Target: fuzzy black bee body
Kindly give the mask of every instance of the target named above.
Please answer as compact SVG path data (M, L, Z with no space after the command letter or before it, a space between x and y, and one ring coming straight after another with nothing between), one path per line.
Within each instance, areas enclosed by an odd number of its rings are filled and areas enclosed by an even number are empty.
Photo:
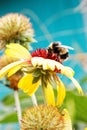
M52 42L48 48L48 50L47 48L49 55L51 53L56 55L58 57L56 58L60 60L60 62L62 62L68 58L69 56L69 54L68 49L72 49L73 51L73 48L68 46L63 45L59 42Z

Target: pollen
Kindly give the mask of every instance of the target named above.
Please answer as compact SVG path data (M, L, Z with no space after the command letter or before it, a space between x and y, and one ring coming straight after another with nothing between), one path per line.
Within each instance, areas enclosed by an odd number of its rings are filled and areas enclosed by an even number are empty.
M46 105L38 105L40 106L35 106L30 108L25 111L23 116L21 126L21 130L64 130L65 126L64 125L64 116L66 115L62 115L62 114L57 108L57 107L50 106Z

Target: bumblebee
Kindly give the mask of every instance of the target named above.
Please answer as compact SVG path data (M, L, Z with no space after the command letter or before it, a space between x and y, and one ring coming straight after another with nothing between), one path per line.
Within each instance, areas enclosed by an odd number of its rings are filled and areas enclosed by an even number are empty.
M73 50L73 48L69 46L63 45L62 46L61 42L52 42L47 49L49 54L53 54L56 55L57 59L55 60L58 61L62 63L64 61L69 57L69 51L67 50L71 49L69 50Z

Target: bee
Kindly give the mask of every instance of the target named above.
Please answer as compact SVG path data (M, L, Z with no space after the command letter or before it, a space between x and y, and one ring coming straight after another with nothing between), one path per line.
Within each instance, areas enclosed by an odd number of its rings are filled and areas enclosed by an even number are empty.
M59 42L52 42L47 49L49 54L52 54L56 56L56 61L58 61L62 63L64 61L69 57L69 51L67 50L71 49L69 50L73 50L73 48L69 46L63 45L62 46L61 42L57 41Z

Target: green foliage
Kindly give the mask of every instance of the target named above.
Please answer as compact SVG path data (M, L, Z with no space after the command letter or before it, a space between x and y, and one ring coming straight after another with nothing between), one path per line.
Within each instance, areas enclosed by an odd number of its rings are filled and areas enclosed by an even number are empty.
M65 106L68 110L73 121L76 122L81 121L87 123L87 96L83 95L85 96L81 96L75 93L70 91L71 92L67 92L66 97L64 104Z
M87 96L80 96L74 92L68 91L66 95L66 97L64 103L64 107L68 109L69 112L73 122L74 123L81 121L87 123ZM12 123L10 122L14 123L17 122L17 115L14 109L13 111L12 111L8 113L7 112L3 110L4 111L0 111L2 118L0 118L0 123ZM27 108L33 105L32 104L31 98L22 92L20 90L19 94L22 110L22 112ZM12 110L15 105L14 102L14 98L13 93L11 94L6 96L2 101L3 105L5 105L5 109L7 108L11 109L12 107ZM38 100L38 104L44 103L43 102L43 97L41 91L41 90L40 88L38 92L37 90L36 96Z
M14 96L12 95L15 93L12 93L4 97L3 101L2 99L2 104L0 104L4 106L4 110L0 110L0 123L14 123L18 122L16 110L14 109L16 109L15 106ZM20 91L19 91L20 105L21 103L22 112L27 108L33 105L32 102L31 98L27 95L24 93ZM41 104L43 101L41 91L41 89L38 89L40 90L36 92L36 96L38 100L38 104Z
M83 77L82 78L80 81L80 83L81 85L87 83L87 75Z
M8 115L7 113L4 118L1 119L3 120L0 120L0 123L11 123L18 122L17 113L16 112L10 113L10 111Z

